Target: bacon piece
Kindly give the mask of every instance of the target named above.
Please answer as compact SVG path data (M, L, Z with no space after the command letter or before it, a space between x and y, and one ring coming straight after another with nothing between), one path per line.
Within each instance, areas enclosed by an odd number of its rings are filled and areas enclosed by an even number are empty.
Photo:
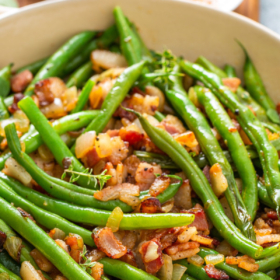
M137 169L140 163L140 160L136 157L138 156L132 155L130 156L129 157L125 159L124 164L127 168L127 170L128 174L129 174L133 177L135 176Z
M46 106L52 103L53 103L55 98L60 98L63 92L67 89L64 83L61 79L54 77L53 77L40 81L35 84L35 87L34 91L39 100L40 107L41 106Z
M121 258L123 256L127 253L127 249L114 235L111 229L106 227L105 228L97 229L93 234L93 238L96 245L98 249L105 253L108 257L115 259Z
M210 175L210 167L211 166L207 165L203 168L203 173L207 179L210 184L211 184Z
M6 233L5 233L1 231L0 232L0 251L2 249L7 237Z
M78 264L81 260L81 254L83 250L84 244L82 237L77 234L75 234L69 233L69 234L65 239L66 244L71 248L70 255Z
M208 276L213 279L221 280L225 280L229 279L229 277L224 271L216 269L214 265L210 264L209 264L205 266L204 269Z
M12 91L17 93L19 92L23 92L28 85L32 80L33 79L33 75L29 70L25 70L21 72L12 77L11 81L11 85Z
M26 212L26 211L19 207L17 209L23 217L31 219L34 223L35 221L35 219L31 216L32 215Z
M200 248L193 248L195 249L190 249L183 251L177 252L176 254L172 255L170 255L170 256L174 262L175 261L177 260L189 258L197 254L200 250Z
M98 260L103 258L106 257L106 254L103 252L97 249L94 249L92 250L88 253L87 253L86 257L92 262L98 261Z
M153 183L152 184L149 190L149 194L154 197L155 197L162 193L166 189L167 189L170 184L171 180L169 177L162 175L158 177L157 177Z
M11 106L8 107L9 112L13 114L14 113L18 110L19 110L18 105L17 105L19 101L23 99L25 96L21 93L16 93L13 98L13 102Z
M182 210L181 213L185 213L194 214L195 216L194 222L193 223L188 226L190 227L196 227L198 231L202 231L209 230L209 226L207 220L206 215L203 209L199 209L198 206L198 204L196 204L195 207L189 210ZM199 207L201 208L200 204Z
M93 168L100 160L101 159L98 155L95 147L92 147L94 148L87 152L87 154L82 158L82 162L86 165L85 166L89 168Z
M279 243L277 242L271 242L267 243L260 245L264 248L270 247L275 245Z
M274 220L278 220L278 217L276 211L271 211L267 212L267 217L270 219Z
M126 254L120 258L120 260L129 264L135 267L137 267L136 259L135 258L134 253L129 249L128 249Z
M142 140L144 139L144 134L137 131L131 130L125 130L125 128L121 128L119 134L123 141L129 142L128 143L133 146Z
M173 255L177 253L177 252L181 252L190 249L194 249L200 247L200 244L197 242L186 242L188 243L176 244L171 246L165 249L165 252L169 255Z
M153 239L142 244L142 245L139 250L140 253L147 272L153 274L159 271L159 270L162 266L163 265L162 250L161 244L158 239L155 238Z
M148 199L143 200L140 205L140 213L149 213L147 214L156 213L162 213L161 204L158 199L154 198L146 198Z
M104 265L98 262L96 262L94 266L91 269L91 276L94 277L92 278L96 280L100 280L102 279L102 275L104 275L104 271L103 269Z
M132 122L133 121L136 119L136 115L134 113L130 112L127 111L123 109L123 107L133 109L133 107L129 105L130 98L128 96L121 104L115 112L113 116L127 119Z
M189 180L184 180L183 183L174 197L174 205L179 208L182 209L189 209L192 207L192 203L191 196L192 189L190 185Z

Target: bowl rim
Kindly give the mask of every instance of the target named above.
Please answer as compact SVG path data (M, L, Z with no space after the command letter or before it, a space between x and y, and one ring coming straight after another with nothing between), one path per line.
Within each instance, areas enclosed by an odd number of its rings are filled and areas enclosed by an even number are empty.
M235 12L218 9L209 5L206 5L202 3L196 2L189 0L160 0L167 2L175 2L184 4L187 6L193 6L201 8L199 9L211 10L211 12L221 15L226 15L236 20L245 23L243 24L248 24L254 28L258 29L263 32L277 40L280 41L280 34L279 34L258 22L255 21L247 17L242 15ZM9 11L6 13L0 15L0 21L12 19L34 10L34 11L42 9L46 6L53 6L62 4L60 3L70 4L70 2L79 2L79 0L47 0L49 1L44 1L25 6L21 8L16 11ZM135 0L130 0L133 1Z

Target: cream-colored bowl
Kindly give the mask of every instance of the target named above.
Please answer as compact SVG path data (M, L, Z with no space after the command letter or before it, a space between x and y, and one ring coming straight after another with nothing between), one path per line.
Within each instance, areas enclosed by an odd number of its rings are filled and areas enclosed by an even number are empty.
M89 29L102 30L113 23L112 9L119 4L125 13L139 28L144 40L149 47L156 50L170 49L177 55L181 55L190 60L195 60L199 55L203 55L222 67L226 63L233 64L241 75L244 56L235 39L240 40L247 48L262 77L269 92L276 102L280 102L280 38L277 34L250 20L236 14L222 12L203 5L195 4L187 1L171 0L60 0L43 2L24 8L20 12L0 16L0 67L12 62L18 67L49 55L71 36L81 31Z

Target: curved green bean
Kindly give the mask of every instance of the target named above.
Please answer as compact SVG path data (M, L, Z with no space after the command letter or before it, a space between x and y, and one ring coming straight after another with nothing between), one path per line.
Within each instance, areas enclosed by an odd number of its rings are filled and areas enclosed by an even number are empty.
M142 270L128 264L119 260L116 260L108 258L104 258L98 261L104 265L104 272L109 275L112 276L116 277L123 280L129 280L133 279L134 280L159 280L158 278Z
M215 94L221 102L233 112L237 117L237 119L243 129L255 147L259 155L264 173L266 187L270 197L277 206L276 210L279 214L280 208L280 175L278 165L278 155L276 150L269 140L265 129L249 108L239 103L235 95L226 87L222 83L218 76L209 72L200 66L186 61L182 61L181 65L184 71L191 76L199 80Z
M35 127L44 142L48 147L53 154L55 158L59 165L63 166L64 160L68 158L72 162L73 170L79 172L84 172L86 169L76 158L71 152L67 146L49 123L46 117L42 113L39 109L34 102L31 97L27 97L23 99L18 103L19 108L26 114L30 121ZM81 177L76 182L86 188L93 188L93 189L97 188L96 180L92 178L89 179L83 176L79 176Z
M10 225L22 236L34 246L60 270L63 274L66 277L70 280L84 279L85 280L92 280L92 277L88 274L73 260L69 254L68 254L59 246L38 226L28 217L23 217L18 210L7 202L2 198L0 198L0 205L1 217Z
M25 199L21 197L14 191L0 178L0 196L6 200L10 203L13 203L16 207L20 207L26 211L33 216L33 217L37 222L45 227L50 230L56 228L58 228L65 232L66 234L73 233L79 234L83 239L86 244L90 246L95 246L93 240L91 236L91 231L85 229L76 225L57 215L40 208L36 206L32 203ZM9 224L2 215L1 216L5 221L5 222ZM13 220L12 225L13 227Z
M248 213L251 217L252 222L254 220L258 206L258 198L257 181L256 172L253 165L246 148L237 130L233 131L234 126L230 118L224 108L218 100L215 95L211 93L209 89L197 86L194 89L197 94L198 100L203 106L214 127L217 129L224 140L227 141L227 146L231 155L233 161L242 180L242 197Z
M188 153L179 143L174 140L172 136L162 129L153 126L140 114L134 111L129 110L137 115L143 128L154 143L163 151L170 156L171 159L181 168L188 178L193 189L202 201L205 210L208 216L223 238L235 248L239 251L252 257L255 258L260 255L263 250L263 248L243 236L239 230L228 218L225 214L223 209L219 201L213 191L207 179Z
M93 80L88 80L88 81L85 85L78 98L78 100L76 106L71 112L71 114L80 112L84 107L88 101L89 96L93 87L94 87L95 83Z
M78 68L69 78L66 84L66 85L68 88L74 86L78 87L79 88L91 77L93 73L91 60L88 62L87 62Z
M1 97L5 97L9 94L11 87L10 79L11 75L11 69L13 65L14 64L9 64L9 65L5 67L0 70L0 95Z
M250 57L247 51L243 45L239 42L239 44L243 50L245 55L244 74L244 78L246 87L252 96L266 111L266 113L268 117L271 121L275 123L280 124L280 121L278 113L277 113L275 104L269 96L266 90L261 78Z
M17 69L16 73L18 73L22 72L26 70L28 70L34 75L38 74L37 73L46 62L48 61L49 57L45 58L44 58L27 65L22 67L18 69Z

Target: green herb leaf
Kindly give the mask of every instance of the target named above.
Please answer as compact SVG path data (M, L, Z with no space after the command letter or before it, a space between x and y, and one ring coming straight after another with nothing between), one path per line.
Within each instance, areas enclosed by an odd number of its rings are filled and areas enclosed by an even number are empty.
M89 274L93 273L92 272L91 268L95 266L96 262L92 262L86 257L87 251L87 249L85 245L84 244L83 251L80 256L83 262L81 263L80 264L81 268Z

